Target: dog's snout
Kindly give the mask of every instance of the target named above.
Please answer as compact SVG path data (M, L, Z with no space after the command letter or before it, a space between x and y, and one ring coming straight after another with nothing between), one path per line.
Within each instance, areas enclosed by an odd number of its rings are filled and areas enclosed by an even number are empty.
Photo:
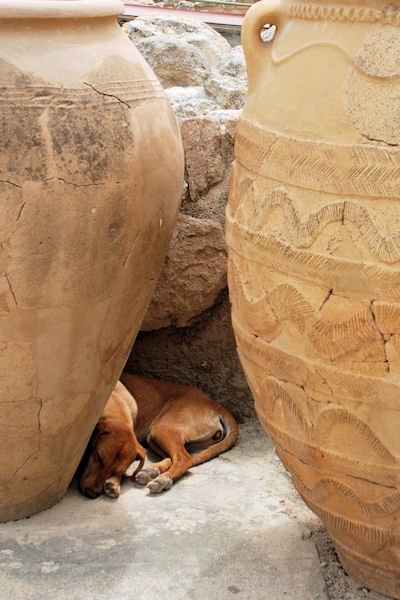
M83 494L87 497L92 499L97 498L100 494L100 492L96 491L89 487L81 487L81 490Z

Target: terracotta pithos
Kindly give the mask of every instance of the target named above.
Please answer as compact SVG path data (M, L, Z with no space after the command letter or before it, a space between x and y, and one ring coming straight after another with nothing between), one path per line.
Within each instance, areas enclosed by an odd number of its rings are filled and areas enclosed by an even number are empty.
M118 25L115 16L123 11L122 2L111 0L13 0L0 3L0 213L0 521L31 515L54 504L62 497L72 477L96 421L124 365L144 315L170 240L178 210L183 180L183 151L175 119L158 80Z
M400 150L399 100L400 94L400 4L375 1L323 3L262 0L248 11L242 33L249 78L249 91L238 129L226 219L229 250L229 278L233 323L240 357L255 400L256 411L306 504L324 521L346 570L364 585L398 599L400 595ZM278 26L273 42L263 43L259 31L267 23Z

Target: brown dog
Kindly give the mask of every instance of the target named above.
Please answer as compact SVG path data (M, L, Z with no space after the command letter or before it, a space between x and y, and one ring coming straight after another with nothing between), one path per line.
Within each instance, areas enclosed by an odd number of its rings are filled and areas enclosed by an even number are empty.
M136 482L147 486L152 494L166 490L191 467L202 463L230 449L238 438L238 427L234 418L226 409L194 387L123 373L119 382L110 397L97 425L98 432L93 441L90 457L81 481L81 492L90 497L95 497L103 491L112 498L119 496L121 479L132 462L139 457L140 463L132 476ZM150 448L165 459L144 469L144 450L137 440L146 441ZM207 447L194 456L190 455L184 446L194 444Z
M115 497L119 496L121 479L131 464L139 458L139 465L134 474L138 472L144 464L145 458L145 453L143 448L138 442L134 432L134 426L137 416L137 405L132 396L119 380L108 400L92 435L89 451L89 458L80 483L80 489L88 497L95 498L104 491L108 496Z

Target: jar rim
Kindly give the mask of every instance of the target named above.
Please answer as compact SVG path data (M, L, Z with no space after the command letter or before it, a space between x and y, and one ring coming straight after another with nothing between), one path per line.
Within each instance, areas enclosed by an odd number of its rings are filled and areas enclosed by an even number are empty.
M122 0L0 0L0 19L9 19L20 18L27 19L38 18L42 19L51 18L84 18L93 17L116 16L122 14L123 10L123 4Z

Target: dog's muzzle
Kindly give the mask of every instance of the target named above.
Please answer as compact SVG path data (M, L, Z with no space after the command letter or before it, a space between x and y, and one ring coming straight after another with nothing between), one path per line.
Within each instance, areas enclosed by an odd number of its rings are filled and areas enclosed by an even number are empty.
M101 493L100 491L96 491L92 489L89 487L82 487L81 485L81 492L87 497L93 499L98 497Z

